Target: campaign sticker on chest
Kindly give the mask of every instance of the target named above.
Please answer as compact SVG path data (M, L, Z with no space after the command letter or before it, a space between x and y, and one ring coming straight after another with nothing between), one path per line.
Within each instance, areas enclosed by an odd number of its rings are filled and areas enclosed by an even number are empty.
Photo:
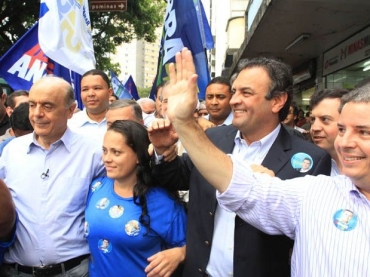
M291 159L291 164L294 169L301 173L306 173L311 170L311 169L313 166L313 160L311 156L306 153L300 152L295 154L294 154Z
M353 230L356 226L358 221L357 215L352 211L348 209L343 209L336 211L333 217L333 220L334 224L339 230L344 231L349 231Z
M109 210L109 216L112 218L117 218L121 217L124 211L124 207L120 205L116 205L112 206Z

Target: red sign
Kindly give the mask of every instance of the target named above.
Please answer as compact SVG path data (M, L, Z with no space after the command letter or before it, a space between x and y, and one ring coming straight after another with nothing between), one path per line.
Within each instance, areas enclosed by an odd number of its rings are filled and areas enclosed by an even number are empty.
M90 3L90 12L108 12L112 11L117 12L122 12L127 11L127 0L107 0L109 1L101 0L91 0Z

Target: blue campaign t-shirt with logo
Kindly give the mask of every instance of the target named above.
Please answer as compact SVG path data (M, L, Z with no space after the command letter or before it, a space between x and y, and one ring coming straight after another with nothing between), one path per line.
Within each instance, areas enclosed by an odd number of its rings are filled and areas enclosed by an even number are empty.
M146 196L148 212L150 219L150 231L140 223L139 219L143 209L134 202L133 197L127 198L121 197L114 192L113 180L104 176L93 181L90 187L86 210L85 235L87 239L92 257L89 266L89 273L90 277L107 276L127 276L144 277L148 275L143 271L149 265L147 258L165 249L185 245L186 217L183 205L173 200L163 188L150 188Z

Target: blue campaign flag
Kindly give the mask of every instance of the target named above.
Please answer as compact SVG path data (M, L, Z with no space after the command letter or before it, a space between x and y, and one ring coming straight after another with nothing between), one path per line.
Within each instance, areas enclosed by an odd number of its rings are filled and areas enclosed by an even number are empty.
M80 78L81 76L71 71L52 60L47 57L41 49L38 40L38 23L37 23L27 31L0 59L0 76L11 86L13 90L17 90L21 89L25 90L29 90L33 84L47 74L52 74L61 77L74 86L76 99L80 99ZM79 102L79 107L82 107L82 102Z
M205 93L205 89L210 80L210 77L206 52L207 47L213 48L213 41L209 25L204 13L203 6L195 0L175 0L167 2L164 26L162 33L161 47L159 53L157 73L150 95L153 100L157 86L163 82L169 80L168 71L168 67L169 63L175 62L175 53L181 51L183 47L187 47L192 52L198 78L198 84L199 90L198 97L204 100Z
M135 84L131 75L130 75L126 82L124 86L130 93L135 100L141 99L140 98L138 94L137 88Z
M210 49L214 48L214 44L213 37L211 31L205 12L202 2L199 0L193 0L197 12L198 18L198 23L203 44L203 48Z
M132 99L133 97L130 93L125 87L111 69L110 72L111 78L111 82L114 94L120 99Z

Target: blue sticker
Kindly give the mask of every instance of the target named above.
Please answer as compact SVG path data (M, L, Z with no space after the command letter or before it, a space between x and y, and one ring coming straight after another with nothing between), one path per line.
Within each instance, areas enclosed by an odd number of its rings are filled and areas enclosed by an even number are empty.
M353 230L356 226L358 221L357 215L353 214L355 213L348 209L341 209L334 213L333 220L334 224L339 230L344 231L349 231Z
M109 203L110 202L108 198L103 198L99 200L96 204L96 208L99 209L104 209L108 207Z
M112 244L108 241L110 240L104 239L100 239L98 242L98 246L99 250L100 250L104 253L106 254L107 253L111 252L112 248Z
M295 154L294 154L291 159L291 164L294 169L302 173L306 173L312 169L313 165L313 160L311 156L306 153L300 152Z

